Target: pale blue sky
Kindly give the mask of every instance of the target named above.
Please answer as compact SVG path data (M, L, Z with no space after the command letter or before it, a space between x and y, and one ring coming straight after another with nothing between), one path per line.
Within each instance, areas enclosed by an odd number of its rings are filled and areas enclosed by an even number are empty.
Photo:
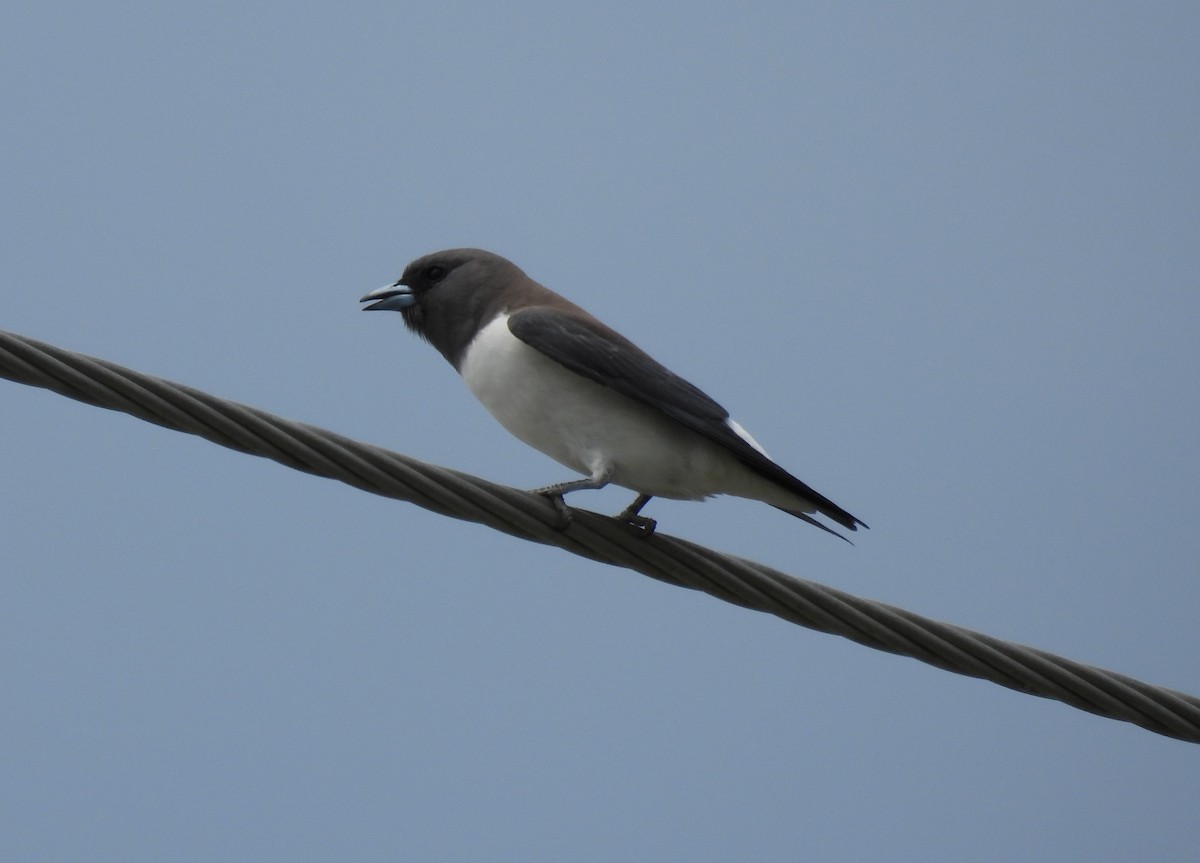
M8 2L0 14L1 327L524 488L568 477L494 425L438 354L405 333L397 316L361 315L356 301L421 253L462 244L492 248L598 315L724 403L782 464L873 526L853 549L760 504L653 502L662 529L850 591L1185 691L1200 693L1200 112L1200 8L1193 3L825 4L604 4L210 3L187 7L117 1L109 4ZM0 538L4 559L0 635L0 856L5 860L863 860L1193 860L1200 837L1200 748L919 664L305 475L47 393L0 381ZM616 490L577 497L578 506L616 512L628 496Z

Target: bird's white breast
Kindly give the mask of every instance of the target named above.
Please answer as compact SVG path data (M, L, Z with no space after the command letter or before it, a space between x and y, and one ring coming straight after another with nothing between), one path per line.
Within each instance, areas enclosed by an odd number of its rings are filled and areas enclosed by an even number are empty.
M566 466L589 476L599 470L611 470L611 481L643 493L672 498L697 499L722 493L766 499L779 490L745 469L727 450L650 408L607 387L573 373L515 337L508 328L506 315L500 315L480 330L465 352L460 371L469 388L502 425L518 438ZM737 425L730 425L748 438Z

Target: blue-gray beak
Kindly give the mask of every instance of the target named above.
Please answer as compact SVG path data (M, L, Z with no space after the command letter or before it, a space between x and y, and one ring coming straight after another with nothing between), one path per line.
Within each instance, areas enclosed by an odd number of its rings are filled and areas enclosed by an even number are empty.
M371 304L364 307L363 310L387 310L400 311L414 304L415 298L410 288L397 282L372 291L361 298L360 302L371 302Z

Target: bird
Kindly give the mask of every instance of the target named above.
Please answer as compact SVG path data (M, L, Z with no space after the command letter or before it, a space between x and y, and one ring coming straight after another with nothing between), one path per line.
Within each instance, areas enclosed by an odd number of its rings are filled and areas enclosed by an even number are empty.
M613 484L635 491L638 496L616 518L650 535L657 522L640 512L653 497L698 501L721 494L762 501L842 539L848 538L814 518L817 514L852 532L868 525L779 466L719 403L580 307L529 277L514 262L475 247L437 251L413 260L396 281L362 296L363 311L398 310L407 328L439 351L461 376L472 393L510 434L583 476L532 490L552 500L565 530L572 519L563 495Z

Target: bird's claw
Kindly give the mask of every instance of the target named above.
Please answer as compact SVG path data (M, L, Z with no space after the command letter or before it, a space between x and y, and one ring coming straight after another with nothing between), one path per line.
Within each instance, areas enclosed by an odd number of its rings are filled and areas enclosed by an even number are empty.
M618 514L615 518L621 522L637 531L641 538L647 538L655 533L657 523L655 519L630 512L628 509Z
M554 506L559 516L559 522L553 526L556 531L564 531L571 525L573 518L570 508L566 504L562 494L556 492L551 488L535 489L534 493L540 494L547 498Z

